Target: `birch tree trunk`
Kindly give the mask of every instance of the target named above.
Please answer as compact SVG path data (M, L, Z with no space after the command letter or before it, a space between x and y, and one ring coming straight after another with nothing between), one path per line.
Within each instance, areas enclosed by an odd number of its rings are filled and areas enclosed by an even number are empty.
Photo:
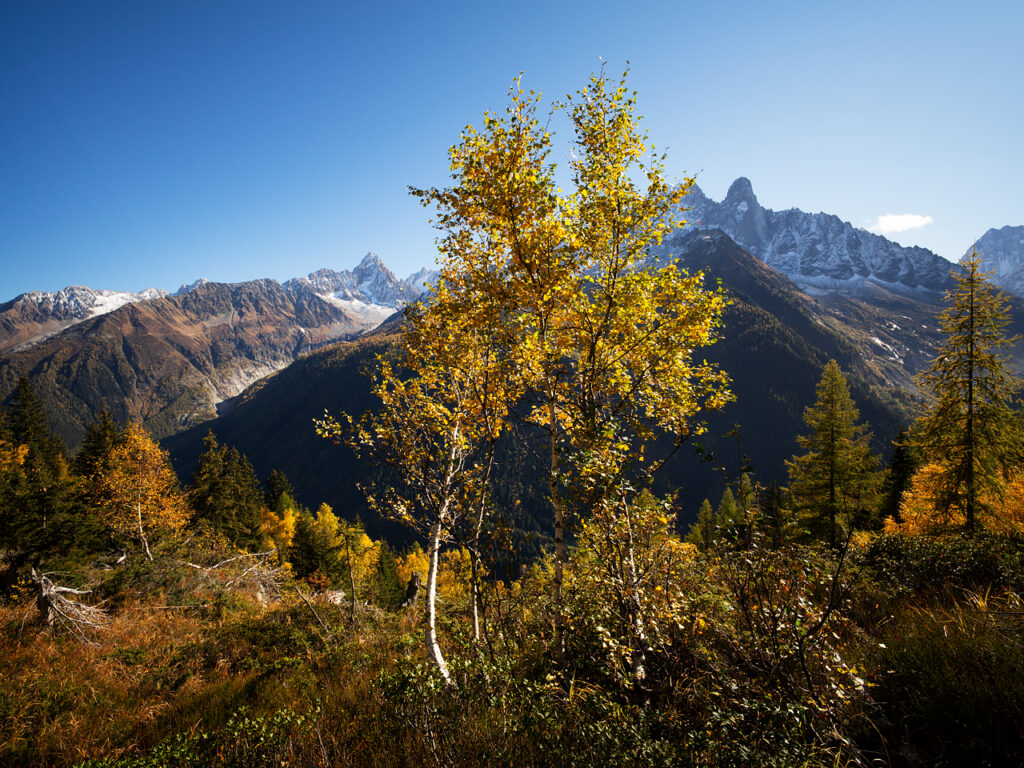
M450 673L438 643L436 628L436 594L441 532L441 523L439 519L432 524L429 548L429 563L426 600L427 608L426 644L429 656L438 668L442 676L447 684L452 685Z
M137 521L139 536L144 546L146 554L148 560L152 562L153 558L144 531L142 517L142 502L140 501L136 504L137 510Z

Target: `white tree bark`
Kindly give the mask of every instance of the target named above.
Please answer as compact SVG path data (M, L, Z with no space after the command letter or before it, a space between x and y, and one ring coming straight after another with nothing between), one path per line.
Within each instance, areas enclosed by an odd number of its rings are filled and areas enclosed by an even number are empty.
M436 623L436 594L441 532L441 522L439 518L432 524L429 547L429 563L426 600L427 608L426 643L429 656L438 668L447 684L452 685L451 676L437 640Z
M137 521L139 536L143 544L148 561L152 561L153 559L148 543L147 539L144 532L142 516L142 503L140 500L137 504Z

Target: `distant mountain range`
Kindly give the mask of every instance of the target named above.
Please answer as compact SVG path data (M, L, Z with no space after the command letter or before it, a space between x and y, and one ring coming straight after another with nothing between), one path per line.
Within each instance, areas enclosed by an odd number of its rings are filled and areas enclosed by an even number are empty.
M788 277L803 290L813 295L840 294L867 296L877 287L906 295L940 294L952 285L950 274L955 265L926 248L903 246L826 213L809 213L796 209L776 211L761 206L748 179L741 177L734 181L721 203L711 200L696 185L683 200L681 215L693 229L721 229L741 246L770 266ZM1024 226L1006 226L1001 229L989 229L967 252L977 247L987 268L993 271L993 282L1009 293L1024 297Z
M28 292L0 305L0 354L25 349L56 334L73 325L114 311L128 304L169 297L166 291L151 288L138 293L121 292L70 285L58 292ZM435 271L423 269L404 280L398 279L375 253L368 253L354 270L335 271L323 269L304 277L290 279L282 285L295 298L312 294L343 311L355 323L363 326L363 330L375 327L385 318L424 292L426 283L436 275ZM183 285L172 295L179 298L211 283L202 278L188 285ZM228 287L248 284L239 282Z
M77 445L96 412L105 404L120 421L140 420L159 438L215 417L218 407L256 381L290 364L301 354L333 342L356 338L422 294L432 273L420 272L403 281L395 277L375 254L368 254L353 271L324 270L282 284L269 279L222 285L201 280L170 295L156 291L130 295L75 287L54 294L26 293L0 308L0 403L9 396L22 372L29 374L57 430L70 445Z
M905 247L825 213L807 213L798 209L775 211L760 206L748 179L741 177L732 183L723 201L715 203L696 187L683 199L686 220L695 228L719 228L763 262L790 278L802 289L811 293L840 292L859 294L875 284L888 290L913 295L923 291L940 292L950 287L951 263L929 250L918 247Z
M0 353L24 348L56 334L76 323L111 312L126 304L167 296L166 292L158 289L150 289L137 293L93 289L82 286L69 286L57 292L43 292L35 291L22 294L12 300L0 305Z

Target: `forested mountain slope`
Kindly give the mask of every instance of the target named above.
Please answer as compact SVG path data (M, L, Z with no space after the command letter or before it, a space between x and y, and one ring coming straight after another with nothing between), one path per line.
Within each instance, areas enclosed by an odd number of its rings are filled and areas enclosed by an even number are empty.
M679 489L685 519L693 514L702 498L720 494L726 480L736 474L743 452L760 480L785 482L784 460L797 451L795 436L802 431L802 410L814 400L814 389L825 363L833 357L847 373L857 405L876 433L875 448L886 453L890 441L909 421L915 404L909 366L923 364L932 346L935 333L902 333L887 326L897 312L930 319L935 306L895 294L887 295L889 305L880 309L851 298L827 304L803 294L793 283L746 252L721 231L688 231L674 236L659 252L660 257L676 256L689 271L704 270L709 286L719 279L731 298L720 341L707 349L707 356L729 372L738 399L719 414L710 414L708 434L698 439L714 461L695 456L693 446L684 446L664 469L658 484ZM248 455L261 476L276 468L289 476L302 502L311 506L327 501L345 518L359 516L374 527L356 484L370 470L357 464L348 450L318 438L312 421L327 411L357 415L372 404L369 373L376 355L386 352L393 323L356 342L315 351L245 392L221 418L165 440L183 480L190 476L207 429ZM517 441L509 441L500 471L507 489L498 500L505 514L531 518L539 529L546 530L547 506L529 467L539 458Z
M138 419L155 435L161 437L215 416L217 404L240 393L246 386L293 361L303 348L360 333L364 328L358 318L310 293L293 294L274 281L264 280L232 285L207 283L184 295L129 303L110 313L78 323L51 338L0 359L0 402L9 396L22 372L29 376L58 434L75 447L103 403L120 423Z

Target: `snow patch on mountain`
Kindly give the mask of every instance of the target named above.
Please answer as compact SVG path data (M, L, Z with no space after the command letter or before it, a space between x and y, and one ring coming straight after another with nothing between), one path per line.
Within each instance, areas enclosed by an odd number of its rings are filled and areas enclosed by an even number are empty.
M95 317L109 313L127 304L139 301L149 300L167 295L164 291L156 289L147 289L138 293L121 292L102 290L93 291L95 299L87 317Z
M359 323L369 330L379 325L397 311L396 307L364 302L357 299L343 299L333 295L319 295L327 302L343 310Z

